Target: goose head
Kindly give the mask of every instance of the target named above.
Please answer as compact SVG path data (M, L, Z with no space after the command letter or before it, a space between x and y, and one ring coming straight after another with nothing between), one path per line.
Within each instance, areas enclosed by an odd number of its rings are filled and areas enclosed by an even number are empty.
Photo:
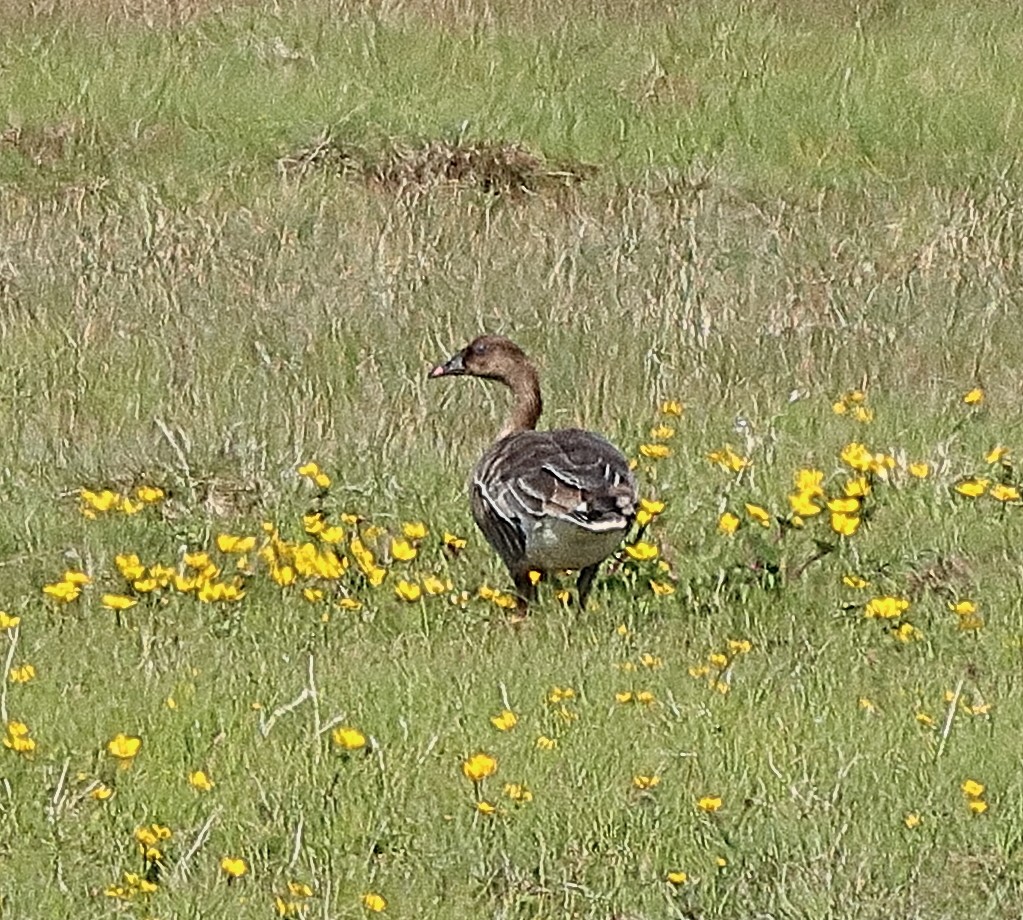
M446 362L433 368L428 375L432 378L467 375L509 383L522 375L523 371L530 366L527 356L515 343L505 337L493 335L484 335L478 337L455 354Z

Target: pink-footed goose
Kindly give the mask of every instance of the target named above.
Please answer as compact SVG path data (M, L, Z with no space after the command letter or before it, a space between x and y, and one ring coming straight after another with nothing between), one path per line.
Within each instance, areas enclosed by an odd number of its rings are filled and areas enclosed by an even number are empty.
M543 409L537 371L523 351L507 338L484 334L430 372L430 378L469 375L498 381L512 390L513 408L494 444L482 455L474 470L471 485L471 507L476 524L510 570L523 611L537 593L530 571L544 573L566 569L579 570L577 586L580 610L584 607L600 563L617 549L634 520L638 500L636 482L622 453L603 437L581 429L534 430Z

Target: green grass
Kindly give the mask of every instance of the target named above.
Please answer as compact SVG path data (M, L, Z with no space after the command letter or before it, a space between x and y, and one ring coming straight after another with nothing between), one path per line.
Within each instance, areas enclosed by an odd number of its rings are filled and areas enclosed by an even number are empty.
M362 917L362 894L379 891L393 917L1013 917L1020 899L1020 508L958 495L953 486L973 474L1018 481L1022 266L1018 101L1023 18L1013 4L690 4L683 7L497 4L475 17L458 5L410 3L384 14L317 3L208 10L186 5L152 23L98 0L94 7L34 16L17 6L0 14L0 349L0 608L23 618L18 632L0 633L0 660L35 665L34 681L7 684L1 715L28 723L38 747L30 757L0 747L0 916L271 916L292 879L312 886L306 916ZM482 330L512 334L541 365L547 426L591 426L636 457L666 398L686 403L668 459L639 463L644 492L669 504L648 534L666 562L612 566L584 614L562 608L549 591L524 627L475 594L481 585L510 587L496 557L472 529L464 481L506 411L505 394L479 382L426 381L426 369ZM274 585L262 560L234 605L161 589L119 616L100 606L103 593L128 589L113 563L118 552L179 568L185 550L211 550L219 533L258 534L271 521L288 540L303 539L302 513L362 514L389 575L376 590L350 572L341 582L363 605L351 612ZM395 193L350 177L281 177L275 163L323 131L367 154L439 138L519 142L554 161L593 163L598 174L567 192L500 196L446 186ZM856 439L898 461L889 481L877 480L861 530L838 541L822 516L781 535L795 470L817 466L835 495L850 476L838 453ZM154 822L172 827L157 892L122 902L103 891L142 866L133 831ZM78 489L159 484L168 497L137 515L81 516ZM921 639L905 643L862 613L870 596L905 595ZM500 764L482 790L504 813L480 816L460 762L481 749ZM732 665L727 694L689 673L734 639L753 643ZM414 519L430 526L416 561L386 562L387 536ZM41 593L71 567L94 577L74 603L58 606ZM445 595L407 604L394 594L399 578L449 577ZM329 737L333 724L353 724L372 738L371 754L343 755ZM872 423L834 414L830 405L851 388L866 389ZM727 443L753 459L752 473L729 475L706 459ZM142 737L142 752L123 770L105 751L118 731ZM959 787L968 777L987 784L988 813L972 817ZM312 457L334 480L325 497L294 472ZM960 631L950 601L975 600L985 625ZM228 885L220 857L243 856L250 872ZM502 793L504 782L526 783L534 800L516 807ZM520 722L504 734L488 720L508 704ZM547 699L553 686L575 688L566 713ZM723 510L744 520L733 538L717 532ZM442 550L445 530L469 539L460 556ZM747 501L772 512L768 530L746 517ZM652 705L615 702L626 690L653 692ZM1012 448L1006 467L984 461L996 443ZM205 794L187 784L197 768L216 782ZM713 816L695 804L712 793L724 801ZM916 459L932 464L922 482L905 472ZM661 777L652 791L635 790L636 774ZM961 402L974 385L986 390L979 408ZM649 578L672 583L674 595L654 596ZM106 802L88 795L98 781L115 790ZM842 585L847 573L870 579L868 590ZM816 539L836 546L815 563Z

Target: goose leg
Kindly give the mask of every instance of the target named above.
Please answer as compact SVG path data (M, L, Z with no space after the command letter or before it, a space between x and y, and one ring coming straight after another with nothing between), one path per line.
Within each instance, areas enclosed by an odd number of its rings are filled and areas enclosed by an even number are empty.
M600 564L597 563L581 570L577 582L578 601L580 610L584 610L586 605L587 600Z
M535 601L537 593L536 585L534 585L528 571L513 575L514 582L518 599L518 605L517 609L519 614L525 614L529 604Z

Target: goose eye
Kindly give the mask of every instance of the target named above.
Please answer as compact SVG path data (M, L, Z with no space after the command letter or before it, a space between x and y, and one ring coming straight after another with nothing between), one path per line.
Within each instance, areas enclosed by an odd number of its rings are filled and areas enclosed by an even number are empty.
M482 355L486 353L488 349L488 343L478 343L473 346L473 352L477 355Z

